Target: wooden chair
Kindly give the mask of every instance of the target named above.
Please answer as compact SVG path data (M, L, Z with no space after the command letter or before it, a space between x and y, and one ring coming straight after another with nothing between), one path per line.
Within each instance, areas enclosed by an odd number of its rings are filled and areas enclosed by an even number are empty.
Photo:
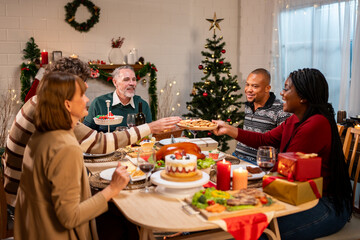
M14 234L13 229L8 229L8 223L7 206L5 192L3 183L3 179L0 178L0 239L9 238L9 237L13 237Z
M339 124L337 124L338 131L340 136L342 136L342 134L344 130L344 126Z
M355 212L360 213L360 207L355 205L357 205L355 200L357 184L359 179L360 165L360 157L356 158L359 143L360 129L356 129L351 127L349 127L346 133L346 134L343 146L343 151L345 156L345 160L346 162L349 166L348 170L350 178L352 177L353 169L355 169L355 174L353 180L354 180L353 189L353 207ZM354 138L354 143L352 149L351 157L349 157L350 150L353 140ZM358 203L360 206L360 196L359 199L359 203Z

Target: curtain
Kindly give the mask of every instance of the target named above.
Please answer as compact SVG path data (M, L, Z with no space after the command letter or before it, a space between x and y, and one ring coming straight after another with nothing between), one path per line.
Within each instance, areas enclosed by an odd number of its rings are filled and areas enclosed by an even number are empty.
M360 67L359 69L360 63L360 17L357 17L356 30L354 39L353 54L353 60L351 76L349 100L349 106L347 109L349 113L350 116L359 115L360 115L360 100L359 96L360 86ZM359 5L357 13L359 13L360 9Z
M350 72L352 61L351 55L353 34L355 30L356 8L357 0L338 1L292 0L275 0L274 7L272 57L272 65L271 69L274 81L275 94L279 94L286 78L292 71L303 68L318 68L325 76L329 85L329 100L333 105L335 111L340 110L349 110L350 98L352 86L350 86Z

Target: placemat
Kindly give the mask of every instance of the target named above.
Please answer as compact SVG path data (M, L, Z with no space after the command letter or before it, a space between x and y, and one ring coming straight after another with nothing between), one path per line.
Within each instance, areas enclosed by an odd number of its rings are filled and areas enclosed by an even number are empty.
M108 186L110 182L110 181L102 179L100 176L100 173L98 173L91 175L89 178L90 187L98 189L102 189ZM127 186L123 189L126 190L131 190L143 188L145 187L145 178L144 180L136 181L131 183L130 181ZM149 182L148 184L150 184Z
M114 152L114 154L108 156L100 157L95 157L87 158L89 157L84 157L84 162L87 163L97 163L106 162L119 161L123 159L126 155L127 154L123 149L119 149Z

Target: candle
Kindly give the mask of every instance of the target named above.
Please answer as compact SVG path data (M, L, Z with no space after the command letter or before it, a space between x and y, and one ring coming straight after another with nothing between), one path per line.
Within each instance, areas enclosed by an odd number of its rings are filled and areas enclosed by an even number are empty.
M43 52L41 54L41 63L44 64L48 64L48 51L47 53L44 49Z
M233 190L247 189L248 176L248 172L247 170L242 168L238 168L233 170Z
M230 189L230 181L231 167L231 163L227 161L226 162L224 158L223 161L219 161L217 164L217 189L220 190L225 191Z

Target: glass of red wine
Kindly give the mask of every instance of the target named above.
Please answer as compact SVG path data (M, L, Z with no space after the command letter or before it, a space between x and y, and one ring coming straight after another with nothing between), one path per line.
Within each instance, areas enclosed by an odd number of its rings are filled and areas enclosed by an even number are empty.
M276 151L274 147L270 146L261 146L258 148L257 155L257 163L260 169L266 173L267 174L269 174L270 171L274 166L276 162Z
M130 128L136 126L135 123L136 113L129 113L127 116L127 126Z
M156 158L156 154L155 150L151 148L152 149L146 148L148 149L143 148L139 148L137 158L137 164L140 170L145 173L146 177L145 182L145 188L139 191L146 193L152 192L148 186L148 178L150 177L151 173L155 166Z

